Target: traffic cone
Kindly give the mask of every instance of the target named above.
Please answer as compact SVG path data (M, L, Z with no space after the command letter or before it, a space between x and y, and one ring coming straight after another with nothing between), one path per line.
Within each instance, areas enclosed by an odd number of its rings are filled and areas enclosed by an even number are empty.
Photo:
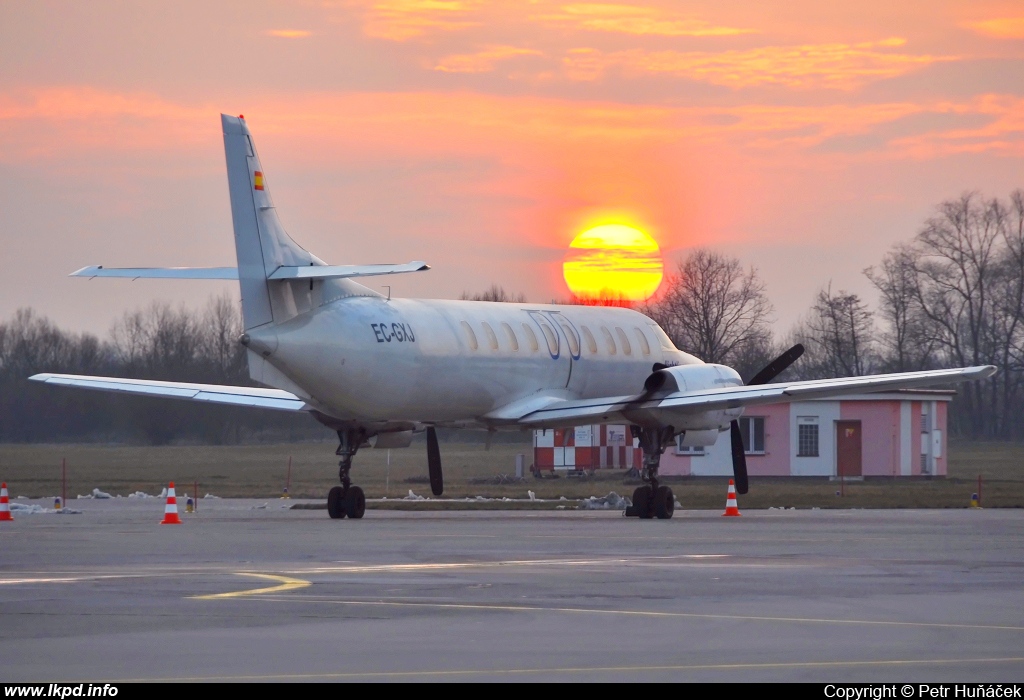
M6 483L0 484L0 521L14 521L10 511L8 492Z
M722 516L733 516L735 517L742 516L738 509L734 480L730 480L729 483L726 508Z
M160 524L183 524L179 517L176 502L174 482L170 482L169 484L165 508L165 515Z

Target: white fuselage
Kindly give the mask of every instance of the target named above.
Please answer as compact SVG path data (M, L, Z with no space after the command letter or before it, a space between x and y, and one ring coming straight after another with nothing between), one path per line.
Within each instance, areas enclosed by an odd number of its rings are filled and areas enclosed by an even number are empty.
M249 331L250 346L292 383L305 394L328 415L340 420L372 423L421 422L488 425L501 423L492 412L542 394L570 400L638 394L657 363L667 366L704 364L678 349L649 317L624 308L437 300L385 299L376 295L344 298L297 316L283 323ZM723 415L711 422L722 425Z

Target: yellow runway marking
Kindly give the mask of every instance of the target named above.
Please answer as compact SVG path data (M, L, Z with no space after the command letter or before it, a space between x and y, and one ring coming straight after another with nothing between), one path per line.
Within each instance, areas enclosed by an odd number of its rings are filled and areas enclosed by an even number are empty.
M564 673L568 674L677 671L715 671L762 670L801 668L835 668L880 667L977 663L1024 663L1024 657L998 657L994 658L926 659L843 661L710 664L590 667L575 667L435 670L411 671L370 671L291 674L241 675L152 678L102 679L113 683L179 681L242 681L275 680L284 681L322 679L446 677L461 677L487 675L536 675L550 673Z
M281 582L280 585L269 587L222 593L196 596L189 596L193 599L206 600L252 596L275 593L307 587L311 585L310 581L283 576L245 572L235 572L239 575Z
M297 570L284 571L283 573L299 575L334 573L367 573L435 571L535 566L592 566L615 565L646 566L679 565L692 565L696 562L713 562L720 566L761 568L785 566L785 567L804 566L804 564L791 562L777 563L760 563L732 562L733 555L723 554L690 554L680 555L622 558L513 560L410 564L379 564L315 567Z
M422 602L402 600L345 600L314 596L273 596L260 599L267 601L324 603L341 605L391 607L410 607L505 612L528 612L633 616L657 618L679 618L815 624L831 624L965 629L1024 632L1024 626L968 624L954 623L814 618L782 617L741 615L604 609L457 603Z

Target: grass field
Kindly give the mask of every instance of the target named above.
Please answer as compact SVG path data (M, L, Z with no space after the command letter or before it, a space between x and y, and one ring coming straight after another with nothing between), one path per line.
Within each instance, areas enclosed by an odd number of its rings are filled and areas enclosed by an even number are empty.
M140 490L155 495L170 481L176 481L179 494L190 493L197 482L199 496L276 498L282 495L291 459L291 496L297 498L323 498L329 488L338 482L334 443L328 442L290 444L225 446L0 445L0 479L7 482L12 496L51 497L61 493L61 462L67 459L67 493L70 498L98 489L123 496ZM752 478L750 493L740 499L740 508L796 507L809 508L966 507L981 475L983 507L1024 507L1024 444L950 442L949 477L930 479L873 479L845 484L839 497L840 483L820 478ZM629 497L638 482L624 482L622 472L599 473L592 478L531 478L519 483L497 483L499 475L513 476L516 453L527 454L527 465L532 461L532 445L526 444L495 444L488 452L482 444L442 443L447 497L487 496L523 499L531 489L540 499L574 499L606 495L610 490ZM418 495L429 496L424 445L415 444L403 450L362 450L357 457L352 476L371 498L401 498L411 489ZM727 485L725 477L665 478L684 508L723 509ZM430 507L426 504L390 504L390 507Z

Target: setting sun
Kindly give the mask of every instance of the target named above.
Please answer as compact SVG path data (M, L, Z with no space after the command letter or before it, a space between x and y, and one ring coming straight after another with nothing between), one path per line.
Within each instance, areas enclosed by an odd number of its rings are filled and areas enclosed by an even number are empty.
M577 297L592 299L623 299L631 301L642 301L652 296L660 285L663 275L663 263L658 244L646 233L636 228L620 224L607 224L591 228L579 234L572 242L563 264L563 276L569 288Z

